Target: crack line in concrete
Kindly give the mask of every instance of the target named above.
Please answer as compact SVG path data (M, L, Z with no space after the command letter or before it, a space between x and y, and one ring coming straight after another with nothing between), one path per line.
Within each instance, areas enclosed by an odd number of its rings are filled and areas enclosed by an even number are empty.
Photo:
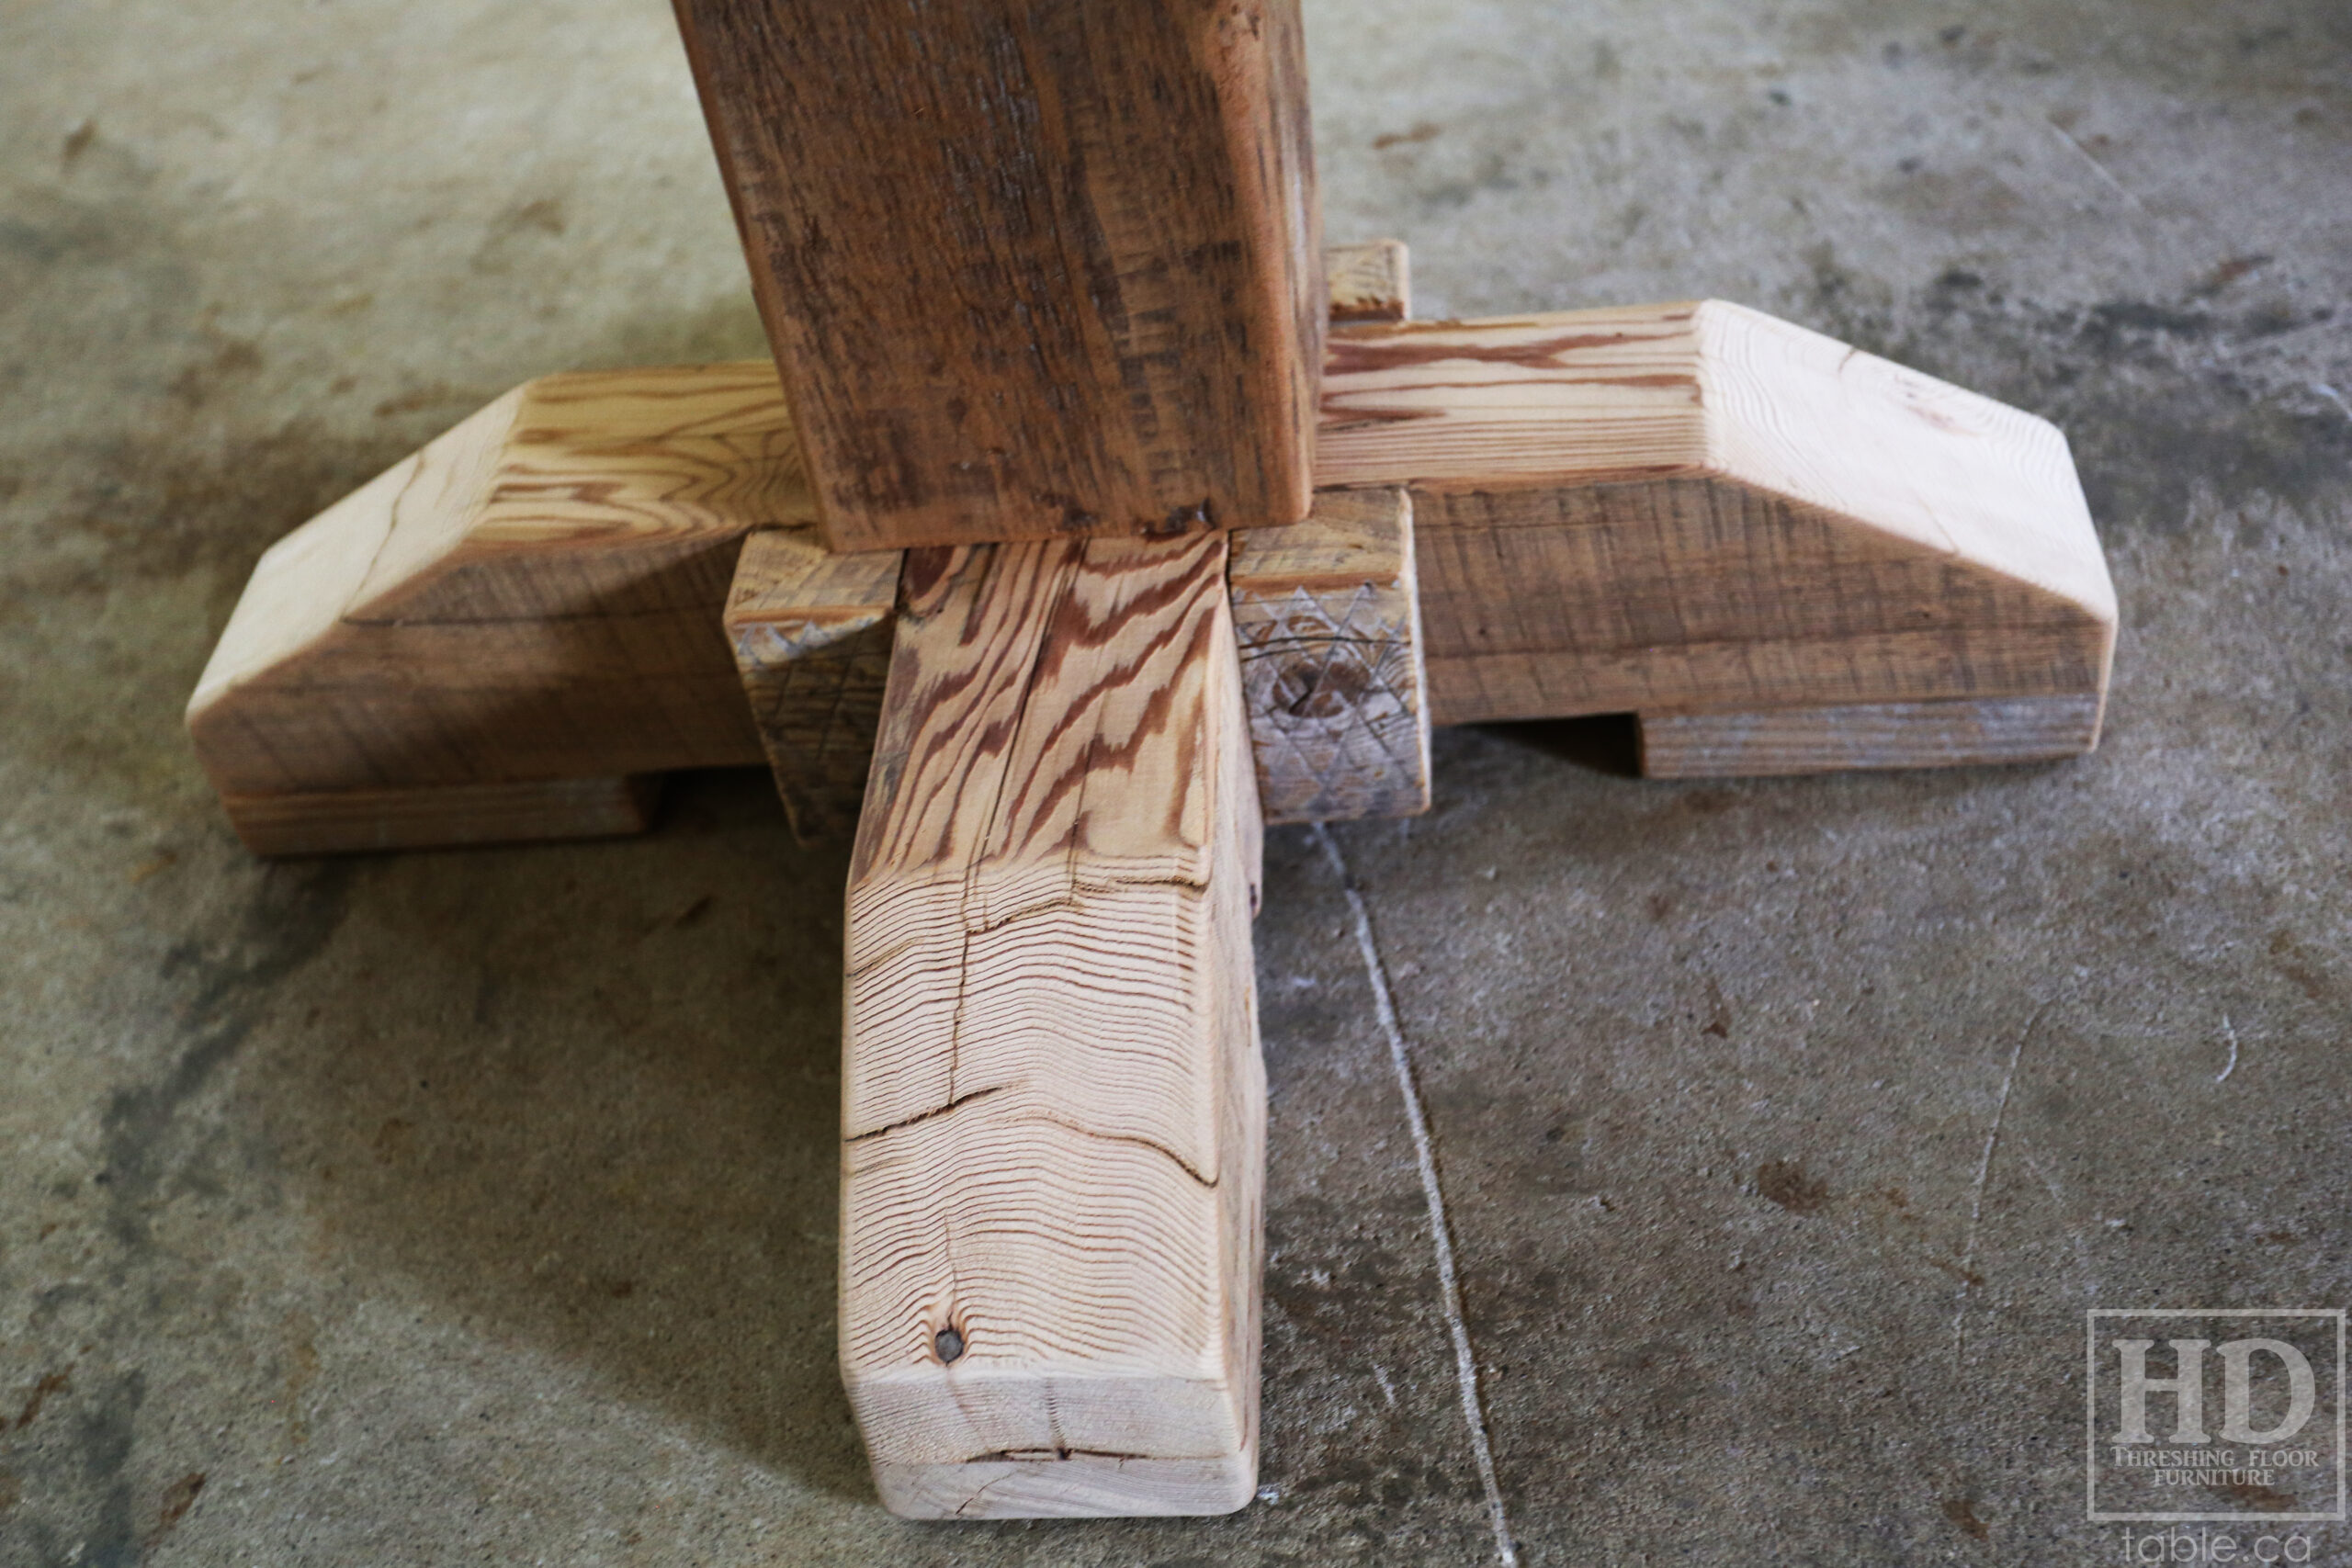
M2333 386L2321 382L2314 382L2312 389L2335 405L2348 419L2352 419L2352 404Z
M1981 1156L1979 1168L1972 1189L1972 1204L1961 1262L1961 1281L1953 1323L1953 1366L1957 1371L1963 1346L1963 1321L1971 1286L1971 1276L1984 1196L2022 1052L2050 1007L2046 1003L2030 1017L2018 1036L2001 1084L1995 1113Z
M1317 821L1311 829L1339 880L1350 908L1378 1021L1386 1043L1414 1146L1430 1227L1442 1308L1452 1339L1460 1398L1496 1540L1498 1559L1506 1568L1517 1568L1518 1557L1509 1527L1478 1389L1477 1370L1463 1311L1447 1213L1438 1174L1428 1122L1395 1008L1386 972L1379 955L1366 906L1339 847L1324 824Z
M2085 144L2053 118L2046 118L2045 123L2086 163L2100 179L2135 210L2145 212L2144 206L2139 197L2120 182L2117 177Z

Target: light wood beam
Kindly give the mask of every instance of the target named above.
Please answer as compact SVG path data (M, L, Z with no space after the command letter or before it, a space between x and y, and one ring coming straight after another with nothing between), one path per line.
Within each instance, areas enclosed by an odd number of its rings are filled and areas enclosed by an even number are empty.
M1259 874L1259 824L1226 585L1227 540L1216 534L1178 541L1072 541L910 552L882 728L848 889L841 1341L842 1371L885 1502L915 1517L1223 1512L1243 1505L1255 1484L1263 1098L1249 928Z
M1438 724L1613 712L1736 711L1956 698L2098 694L2105 689L2114 637L2115 595L2063 435L2043 421L1747 309L1709 301L1488 321L1354 328L1333 335L1326 378L1319 483L1406 485L1413 491L1432 716Z
M812 511L772 367L737 365L551 376L514 389L280 541L262 557L187 707L197 756L247 840L263 853L376 848L383 837L367 811L391 793L658 773L681 768L758 763L763 757L718 617L744 532L767 523L808 520ZM515 816L513 837L572 837L580 818L556 809L536 832ZM435 808L425 800L393 809L401 834L424 832ZM262 812L270 796L351 797Z
M1736 307L1708 303L1468 322L1350 327L1332 335L1319 477L1329 488L1410 490L1430 718L1435 723L1610 712L1680 715L2103 694L2115 637L2114 592L2062 437L2041 421ZM754 725L721 615L743 536L758 527L810 529L816 513L772 366L755 364L556 376L518 389L282 541L264 557L188 707L197 754L239 820L264 796L617 777L766 761L760 735L831 720L775 705ZM373 845L354 800L318 814L315 840L268 836L278 852Z

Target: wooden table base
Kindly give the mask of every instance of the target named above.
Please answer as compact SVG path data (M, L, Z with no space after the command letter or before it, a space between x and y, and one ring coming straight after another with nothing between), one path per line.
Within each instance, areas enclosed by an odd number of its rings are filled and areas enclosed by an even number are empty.
M676 1L775 362L547 377L517 389L280 543L259 564L187 710L196 751L248 845L272 854L635 831L662 772L766 762L802 837L856 833L847 901L840 1338L842 1372L885 1503L917 1518L1223 1512L1246 1503L1256 1481L1264 1099L1250 938L1263 823L1413 814L1431 802L1430 726L1600 713L1638 715L1646 771L1670 777L2045 759L2095 745L2115 638L2115 595L2063 436L2042 421L1751 310L1713 300L1442 323L1410 321L1401 244L1322 252L1295 0Z

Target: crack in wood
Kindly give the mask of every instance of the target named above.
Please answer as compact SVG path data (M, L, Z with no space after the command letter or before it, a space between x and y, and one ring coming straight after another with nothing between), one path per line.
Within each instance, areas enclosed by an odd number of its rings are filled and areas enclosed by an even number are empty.
M846 1136L843 1141L848 1144L868 1141L949 1113L966 1105L995 1094L1012 1086L1007 1085L993 1085L953 1098L945 1103L876 1128Z
M1140 1134L1111 1133L1091 1128L1047 1111L1039 1111L1036 1118L1095 1140L1136 1145L1163 1156L1204 1189L1215 1190L1220 1179L1204 1176L1193 1166L1164 1144Z

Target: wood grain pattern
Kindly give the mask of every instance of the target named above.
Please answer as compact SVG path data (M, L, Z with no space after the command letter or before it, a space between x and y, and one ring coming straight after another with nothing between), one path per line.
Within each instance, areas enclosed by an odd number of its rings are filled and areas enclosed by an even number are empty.
M1261 807L1268 824L1408 816L1427 810L1430 798L1430 726L1409 496L1393 490L1323 492L1306 522L1285 528L1238 531L1233 537L1229 585Z
M676 0L676 8L751 265L752 279L817 483L827 539L837 550L1106 533L1159 535L1302 517L1306 510L1325 300L1297 0Z
M2100 725L2100 701L2095 694L2050 696L1846 705L1758 712L1640 716L1639 728L1643 773L1654 778L1703 778L2007 763L2055 760L2086 752L2095 746Z
M1489 321L1352 329L1331 339L1317 479L1324 484L1407 484L1413 491L1432 716L1440 724L1605 712L1806 705L2103 692L2114 647L2114 592L2062 435L2042 421L1745 309L1711 301Z
M1395 490L1327 493L1304 525L1233 532L1229 586L1260 800L1269 823L1405 816L1426 810L1430 800L1429 730L1407 495ZM763 530L746 542L725 618L778 787L803 842L852 831L862 802L888 661L900 551L830 554L805 530Z
M826 550L811 528L760 530L746 539L723 619L756 726L797 837L805 843L851 833L862 805L889 664L901 551L838 555Z
M247 850L263 856L340 854L633 835L650 827L661 788L658 774L630 778L571 778L521 783L228 795L223 803L233 828Z
M1225 582L1226 539L1214 535L1176 541L1063 541L910 553L883 725L848 891L841 1345L844 1378L887 1504L918 1517L1231 1510L1254 1487L1263 1100L1249 926L1259 873L1259 828Z
M1357 245L1328 247L1326 254L1326 276L1330 322L1334 325L1403 321L1410 317L1409 254L1402 241L1384 240Z

